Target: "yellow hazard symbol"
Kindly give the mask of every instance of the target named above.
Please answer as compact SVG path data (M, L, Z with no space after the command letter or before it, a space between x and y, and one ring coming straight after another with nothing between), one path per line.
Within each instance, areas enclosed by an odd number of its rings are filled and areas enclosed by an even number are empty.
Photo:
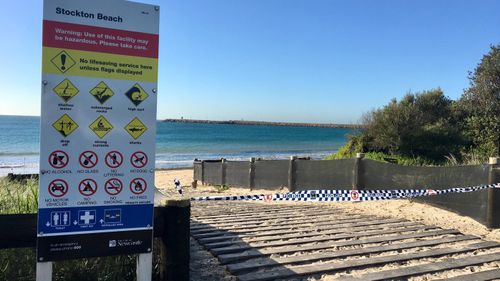
M66 102L67 102L79 92L79 91L73 83L69 80L65 79L52 89L54 90L53 91Z
M146 133L147 127L136 117L133 119L124 127L127 132L135 139L139 138L145 131Z
M65 51L63 50L54 57L51 60L51 61L57 69L63 73L64 73L76 64L75 60Z
M52 124L53 128L63 135L64 137L68 136L78 128L78 125L66 114L62 116Z
M135 106L137 106L149 96L145 91L140 85L136 83L133 87L128 90L125 94Z
M89 128L100 138L102 138L107 134L113 129L113 127L105 117L101 115L94 122L89 125Z
M102 104L104 103L110 98L114 95L114 93L108 85L101 81L100 83L96 85L93 89L90 90L90 94L95 98Z

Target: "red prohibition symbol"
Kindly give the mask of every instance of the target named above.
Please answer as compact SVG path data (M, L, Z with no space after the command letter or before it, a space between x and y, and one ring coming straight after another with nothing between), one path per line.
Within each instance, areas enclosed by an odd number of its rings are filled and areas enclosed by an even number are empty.
M80 193L85 196L90 196L94 194L97 190L97 183L92 179L85 179L81 181L78 188Z
M105 184L105 189L106 193L112 196L119 194L122 190L123 189L123 185L122 181L116 178L112 178L108 180L107 180Z
M67 182L61 179L57 179L52 181L51 181L48 186L48 191L52 197L61 197L65 195L68 191L69 190Z
M98 157L96 153L92 151L85 151L81 153L79 157L79 162L82 167L89 169L95 167L98 162Z
M120 166L123 162L123 156L120 152L116 151L111 151L107 153L105 159L106 165L111 168L116 168Z
M349 194L352 200L354 201L358 201L360 198L359 192L356 190L351 190Z
M63 168L67 165L69 161L69 158L66 152L59 150L55 150L57 151L53 151L49 156L48 160L50 165L54 168L59 169Z
M136 168L142 168L146 165L148 161L148 157L147 156L144 152L140 151L137 151L132 154L130 158L130 163Z
M137 195L141 194L145 192L147 187L147 184L145 180L141 178L134 178L130 183L130 188L131 192Z

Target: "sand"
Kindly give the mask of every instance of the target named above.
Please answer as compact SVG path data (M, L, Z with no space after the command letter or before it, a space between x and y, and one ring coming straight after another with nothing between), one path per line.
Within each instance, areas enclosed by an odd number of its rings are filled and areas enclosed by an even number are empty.
M344 202L340 203L332 202L328 203L322 202L318 202L315 204L340 204L346 209L355 213L363 213L385 217L389 217L400 218L449 229L450 228L457 229L463 233L478 236L486 240L500 242L500 229L495 230L491 230L478 222L468 217L462 216L445 210L420 203L415 202L409 199L398 200L362 202ZM236 195L265 194L274 193L273 191L265 190L250 190L246 188L231 187L226 190L220 190L213 186L203 186L199 181L196 190L191 186L193 181L193 169L178 169L176 170L161 170L156 172L156 187L169 198L174 199L189 198L195 196L222 195ZM175 178L179 179L183 188L184 196L180 196L175 190L174 181ZM288 192L286 189L279 192Z

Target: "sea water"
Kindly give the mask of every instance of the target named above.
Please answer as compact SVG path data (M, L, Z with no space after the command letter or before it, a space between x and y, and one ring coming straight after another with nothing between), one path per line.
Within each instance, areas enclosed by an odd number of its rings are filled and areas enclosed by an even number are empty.
M204 160L225 158L229 160L247 160L251 157L270 159L286 159L291 156L308 157L315 159L320 159L334 152L346 142L346 135L355 132L351 129L280 126L208 124L162 122L158 121L157 128L156 168L167 168L192 167L194 159ZM10 172L19 173L38 173L40 117L0 116L0 177Z

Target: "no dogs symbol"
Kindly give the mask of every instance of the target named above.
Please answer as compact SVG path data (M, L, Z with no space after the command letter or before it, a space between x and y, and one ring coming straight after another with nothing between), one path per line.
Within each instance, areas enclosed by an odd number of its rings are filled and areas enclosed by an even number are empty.
M142 168L146 165L148 161L148 157L147 156L144 152L140 151L137 151L131 155L130 160L131 164L136 168Z

